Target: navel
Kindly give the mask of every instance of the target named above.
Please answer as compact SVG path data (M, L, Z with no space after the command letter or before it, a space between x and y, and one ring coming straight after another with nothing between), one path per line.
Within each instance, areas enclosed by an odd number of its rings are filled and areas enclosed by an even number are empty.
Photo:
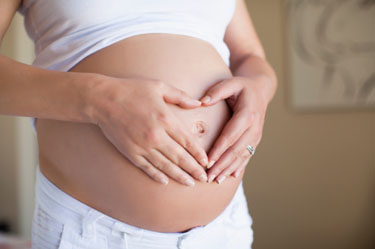
M195 134L199 136L202 136L206 134L207 132L207 124L205 122L201 121L197 121L193 123L192 130L193 134Z

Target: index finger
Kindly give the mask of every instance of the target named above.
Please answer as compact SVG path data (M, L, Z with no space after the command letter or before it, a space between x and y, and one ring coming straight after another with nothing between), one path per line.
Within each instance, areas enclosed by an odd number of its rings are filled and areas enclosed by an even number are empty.
M203 147L199 145L199 143L193 138L196 138L187 133L186 129L182 129L180 125L176 124L172 125L166 129L168 135L172 138L179 144L196 159L198 163L204 167L206 167L208 163L208 158L206 153Z
M229 147L233 145L243 134L251 125L252 121L254 120L254 116L247 113L245 108L234 113L231 119L227 123L223 129L219 137L218 137L208 155L209 161L208 168L212 167L213 165Z

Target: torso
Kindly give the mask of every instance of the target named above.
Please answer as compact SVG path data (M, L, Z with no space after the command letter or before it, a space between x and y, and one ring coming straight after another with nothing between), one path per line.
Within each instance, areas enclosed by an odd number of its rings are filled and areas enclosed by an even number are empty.
M84 203L108 215L131 225L161 232L179 232L208 223L218 216L230 202L242 178L243 173L237 178L230 177L220 185L214 182L209 184L196 181L195 187L188 187L171 180L167 186L155 182L132 164L108 141L97 126L90 124L38 119L37 126L39 149L40 167L45 176L64 191ZM159 79L185 91L195 98L200 98L209 87L219 81L232 76L230 70L213 47L207 42L187 36L167 34L146 34L131 37L111 45L87 57L74 67L71 71L100 73L121 78L136 77ZM191 133L208 152L231 115L230 111L225 101L221 101L212 107L203 107L189 110L170 105L175 114L190 128ZM204 134L193 131L197 122L203 122L207 129Z

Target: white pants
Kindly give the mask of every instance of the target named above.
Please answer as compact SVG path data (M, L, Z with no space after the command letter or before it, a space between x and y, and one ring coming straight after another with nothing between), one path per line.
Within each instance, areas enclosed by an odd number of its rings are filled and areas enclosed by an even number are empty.
M108 216L86 205L59 189L44 176L38 168L37 174L36 193L36 207L33 220L32 243L32 249L155 249L250 249L253 239L252 220L249 214L243 190L242 181L231 202L222 213L207 225L194 228L186 232L178 233L161 233L132 226Z

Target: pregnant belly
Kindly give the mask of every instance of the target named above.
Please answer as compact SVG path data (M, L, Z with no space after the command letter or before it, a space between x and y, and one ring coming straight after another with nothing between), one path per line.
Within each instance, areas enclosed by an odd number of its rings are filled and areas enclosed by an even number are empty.
M123 156L105 137L97 125L42 119L38 119L37 125L40 167L42 172L59 188L84 203L110 216L134 226L161 232L180 232L198 226L207 224L220 214L230 202L242 178L242 173L239 178L231 177L221 184L196 182L195 187L187 187L172 180L165 186L152 180ZM219 81L232 76L229 69L214 48L207 42L187 36L167 34L146 34L131 37L103 49L89 56L74 67L71 71L82 72L94 72L122 78L134 77L158 79L185 91L195 98L200 98L209 87ZM170 107L179 119L184 123L191 134L201 144L207 153L232 114L225 101L221 101L212 107L205 107L189 110L172 105Z

